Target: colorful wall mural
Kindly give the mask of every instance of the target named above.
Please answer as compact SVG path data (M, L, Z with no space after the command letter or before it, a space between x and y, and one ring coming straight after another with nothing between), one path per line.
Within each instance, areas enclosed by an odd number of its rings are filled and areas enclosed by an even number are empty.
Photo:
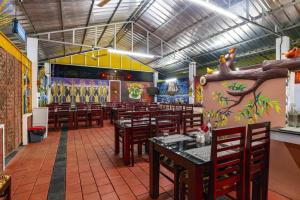
M253 85L253 81L247 80L238 80L215 82L208 83L204 88L203 94L204 98L205 111L206 119L210 118L210 121L213 123L214 127L231 126L244 125L249 123L253 123L265 121L271 121L272 127L281 127L285 125L285 87L286 81L285 77L280 79L275 79L267 81L256 90L256 92L249 94L243 98L241 102L239 102L239 97L232 96L226 92L229 91L244 91L252 85ZM274 89L274 85L276 85L276 89Z
M46 106L48 102L48 95L49 79L47 75L46 76L45 66L44 66L40 68L39 67L38 76L37 84L38 86L39 99L38 103L40 107Z
M32 72L31 65L24 65L23 63L22 68L22 102L23 114L27 113L31 113L32 111L32 89L31 76Z
M157 98L158 103L159 102L161 102L176 103L174 102L181 103L188 103L189 101L189 82L188 78L184 78L171 82L166 82L158 83L158 86L160 93Z
M230 126L243 125L265 121L270 121L272 127L284 127L286 120L286 82L289 70L299 70L300 62L300 58L289 58L281 60L271 60L265 61L255 67L239 70L234 67L236 51L235 49L230 49L226 55L221 55L219 61L219 71L213 72L200 77L200 84L204 86L203 96L206 119L211 121L214 127Z
M148 96L147 89L149 87L153 87L153 83L149 82L136 82L126 81L122 81L121 84L121 100L124 101L129 102L136 101L151 102L153 98L149 94Z
M195 80L195 104L202 104L203 102L203 87L200 83L200 77L196 76L194 80Z
M97 103L106 104L109 91L108 85L109 87L109 81L107 80L85 79L69 78L51 77L51 98L50 103L73 103L71 104L79 103Z

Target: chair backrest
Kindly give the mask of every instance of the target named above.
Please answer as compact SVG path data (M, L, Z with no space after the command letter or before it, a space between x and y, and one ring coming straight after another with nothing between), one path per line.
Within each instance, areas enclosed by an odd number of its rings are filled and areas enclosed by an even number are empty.
M203 123L203 114L201 113L197 113L199 114L187 114L183 115L183 133L186 134L186 133L198 131L200 127Z
M180 134L180 124L179 117L180 116L172 114L174 115L157 115L156 118L156 136L158 136L166 134L171 135L176 134Z
M245 147L246 127L234 127L232 128L225 128L221 129L213 130L212 147L211 151L212 171L210 182L211 185L209 193L211 194L214 200L218 197L223 196L233 191L237 191L237 199L242 200L244 199L244 167L245 155L244 151Z
M259 173L265 170L268 172L269 168L270 148L270 122L264 122L260 123L252 124L248 125L247 137L246 150L246 179L250 179L250 177L254 174Z
M134 140L145 140L149 138L150 137L151 123L151 116L150 112L144 111L141 111L137 112L132 112L131 115L131 135Z
M186 106L185 104L184 110L185 114L193 114L193 110L194 106L193 104L187 104Z
M118 120L125 119L131 119L132 112L128 112L132 110L126 109L118 109L117 112L117 118Z
M85 118L89 117L88 116L88 110L86 109L78 109L76 112L77 117L82 118L84 117Z

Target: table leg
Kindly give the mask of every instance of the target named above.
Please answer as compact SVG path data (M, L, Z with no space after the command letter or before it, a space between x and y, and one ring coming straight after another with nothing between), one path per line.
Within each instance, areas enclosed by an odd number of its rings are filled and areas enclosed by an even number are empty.
M125 127L124 132L123 144L124 146L124 153L123 153L124 155L123 160L124 158L124 163L125 165L129 165L130 163L130 134L128 129L126 128Z
M160 169L159 154L154 148L154 145L151 141L149 144L150 151L149 149L150 168L150 197L153 198L157 198L159 195L159 173Z
M189 175L187 176L189 177L188 184L188 199L191 200L198 200L203 198L203 168L200 166L195 166L189 169L188 170Z
M120 147L119 138L119 129L116 125L115 128L114 132L115 138L115 154L119 154Z

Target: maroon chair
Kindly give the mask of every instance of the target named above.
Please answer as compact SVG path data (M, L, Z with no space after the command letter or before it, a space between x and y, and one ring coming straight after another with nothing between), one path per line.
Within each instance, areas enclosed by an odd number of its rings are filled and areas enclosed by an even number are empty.
M156 129L155 127L156 132L156 136L167 135L180 134L180 124L178 115L159 115L159 113L156 117Z
M66 110L61 108L59 108L57 112L57 118L58 128L61 128L62 126L62 124L66 124L70 125L70 121L72 120L71 118L71 114L69 110L70 109ZM72 121L71 123L73 123Z
M89 121L88 110L86 109L77 109L76 114L76 128L78 128L80 124L80 122L84 122L85 123L85 127L88 127L89 123Z
M157 115L156 118L156 136L159 136L167 134L168 135L180 134L180 124L178 115ZM181 166L177 165L171 160L163 155L161 155L160 160L160 164L174 175L174 177L171 177L162 171L160 171L161 174L169 180L174 183L174 199L177 200L179 199L179 185L180 173L184 170Z
M147 145L148 141L148 140L150 137L151 121L151 117L150 112L146 112L143 111L139 112L135 112L131 114L131 122L130 141L131 161L131 165L134 166L134 145L136 144L141 147L143 144Z
M201 113L197 114L187 114L183 115L183 133L186 134L192 132L199 131L200 127L203 123L203 114Z
M90 123L91 127L92 125L95 120L98 126L103 127L103 111L100 105L100 109L99 107L94 107L92 106L90 114Z
M251 192L252 194L252 200L268 200L268 183L270 151L270 122L264 122L262 123L252 124L248 125L247 137L246 150L246 160L245 167L246 165L245 176L245 186L246 200L250 200ZM252 185L252 193L251 191L251 184Z
M48 125L53 125L54 129L58 128L57 127L57 121L55 109L57 108L53 105L49 105L48 108Z
M226 196L232 199L243 200L245 199L244 186L244 175L245 151L245 147L246 127L234 127L232 128L225 128L221 129L213 130L213 135L211 149L211 165L205 170L208 170L207 175L210 177L204 177L204 189L207 193L205 195L206 199L215 200L220 197ZM186 191L186 184L185 184L188 180L187 174L181 175L181 190L180 188L181 194L180 195L181 199L184 199Z
M245 151L245 147L246 127L235 127L233 128L229 128L213 130L212 146L211 155L212 165L212 169L210 179L209 195L211 195L211 199L215 200L218 197L223 196L235 191L236 193L236 199L240 200L244 200L244 173Z

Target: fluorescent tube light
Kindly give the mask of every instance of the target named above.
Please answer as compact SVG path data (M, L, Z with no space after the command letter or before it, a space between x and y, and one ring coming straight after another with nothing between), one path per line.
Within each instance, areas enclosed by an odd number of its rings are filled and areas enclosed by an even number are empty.
M216 12L220 14L230 18L233 19L237 19L238 17L237 15L231 12L220 7L208 2L209 1L201 0L189 0L191 1L198 4L203 7L208 9L214 12Z
M176 78L172 78L164 80L168 83L170 82L174 82L178 79Z
M153 58L156 56L149 54L139 53L128 51L113 49L108 49L108 50L110 53L123 54L135 57L151 58Z

